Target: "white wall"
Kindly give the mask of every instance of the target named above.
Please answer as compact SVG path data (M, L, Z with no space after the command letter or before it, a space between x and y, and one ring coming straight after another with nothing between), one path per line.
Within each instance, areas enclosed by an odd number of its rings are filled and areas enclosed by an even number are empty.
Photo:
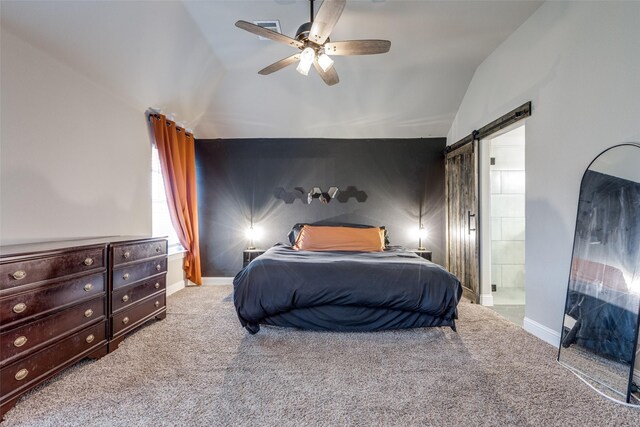
M39 240L111 235L143 235L151 232L150 144L143 110L135 108L86 77L2 28L1 36L0 189L0 240L3 244Z
M640 141L640 2L547 2L484 61L475 73L448 135L448 143L452 144L471 132L527 101L532 101L533 113L526 123L526 325L530 331L552 342L557 339L561 326L571 255L580 180L591 160L607 147L623 142Z

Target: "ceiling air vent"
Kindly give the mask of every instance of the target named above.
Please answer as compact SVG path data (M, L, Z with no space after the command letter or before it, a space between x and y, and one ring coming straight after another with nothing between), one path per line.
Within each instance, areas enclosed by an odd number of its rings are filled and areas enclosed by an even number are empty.
M279 20L266 20L264 21L253 21L254 24L259 26L276 32L282 34ZM268 40L268 39L264 37L259 36L257 37L261 40Z

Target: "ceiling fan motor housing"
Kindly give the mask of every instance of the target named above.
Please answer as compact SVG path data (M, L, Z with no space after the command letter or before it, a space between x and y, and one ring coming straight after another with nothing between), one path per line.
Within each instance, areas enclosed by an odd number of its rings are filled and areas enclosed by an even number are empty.
M301 25L296 32L296 34L295 38L300 41L308 39L308 38L312 24L311 22L308 22Z
M311 22L306 22L300 26L296 32L296 34L295 39L299 41L307 42L310 40L308 40L311 28L313 23ZM329 36L328 38L327 36L326 42L330 42Z

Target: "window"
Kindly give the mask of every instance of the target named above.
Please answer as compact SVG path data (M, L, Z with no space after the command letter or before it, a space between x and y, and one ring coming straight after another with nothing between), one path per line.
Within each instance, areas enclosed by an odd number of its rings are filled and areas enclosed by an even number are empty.
M168 236L169 253L183 250L176 233L171 220L168 208L162 173L157 149L154 145L152 148L152 231L154 236Z

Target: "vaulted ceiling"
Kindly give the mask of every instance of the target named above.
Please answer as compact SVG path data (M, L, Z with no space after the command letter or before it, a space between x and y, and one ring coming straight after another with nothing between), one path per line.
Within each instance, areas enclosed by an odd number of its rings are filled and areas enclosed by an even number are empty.
M195 129L197 138L299 137L368 138L445 136L476 68L504 40L540 6L541 1L495 1L349 0L341 18L331 35L332 41L373 38L392 40L391 51L380 56L334 57L341 83L331 87L325 85L313 69L307 78L298 74L292 66L268 76L257 75L258 70L293 53L290 47L258 38L235 27L236 20L279 20L284 34L294 36L297 26L309 20L309 6L307 0L207 1L184 1L170 2L122 1L99 2L87 1L3 2L0 10L3 27L90 78L142 111L148 107L159 107Z

